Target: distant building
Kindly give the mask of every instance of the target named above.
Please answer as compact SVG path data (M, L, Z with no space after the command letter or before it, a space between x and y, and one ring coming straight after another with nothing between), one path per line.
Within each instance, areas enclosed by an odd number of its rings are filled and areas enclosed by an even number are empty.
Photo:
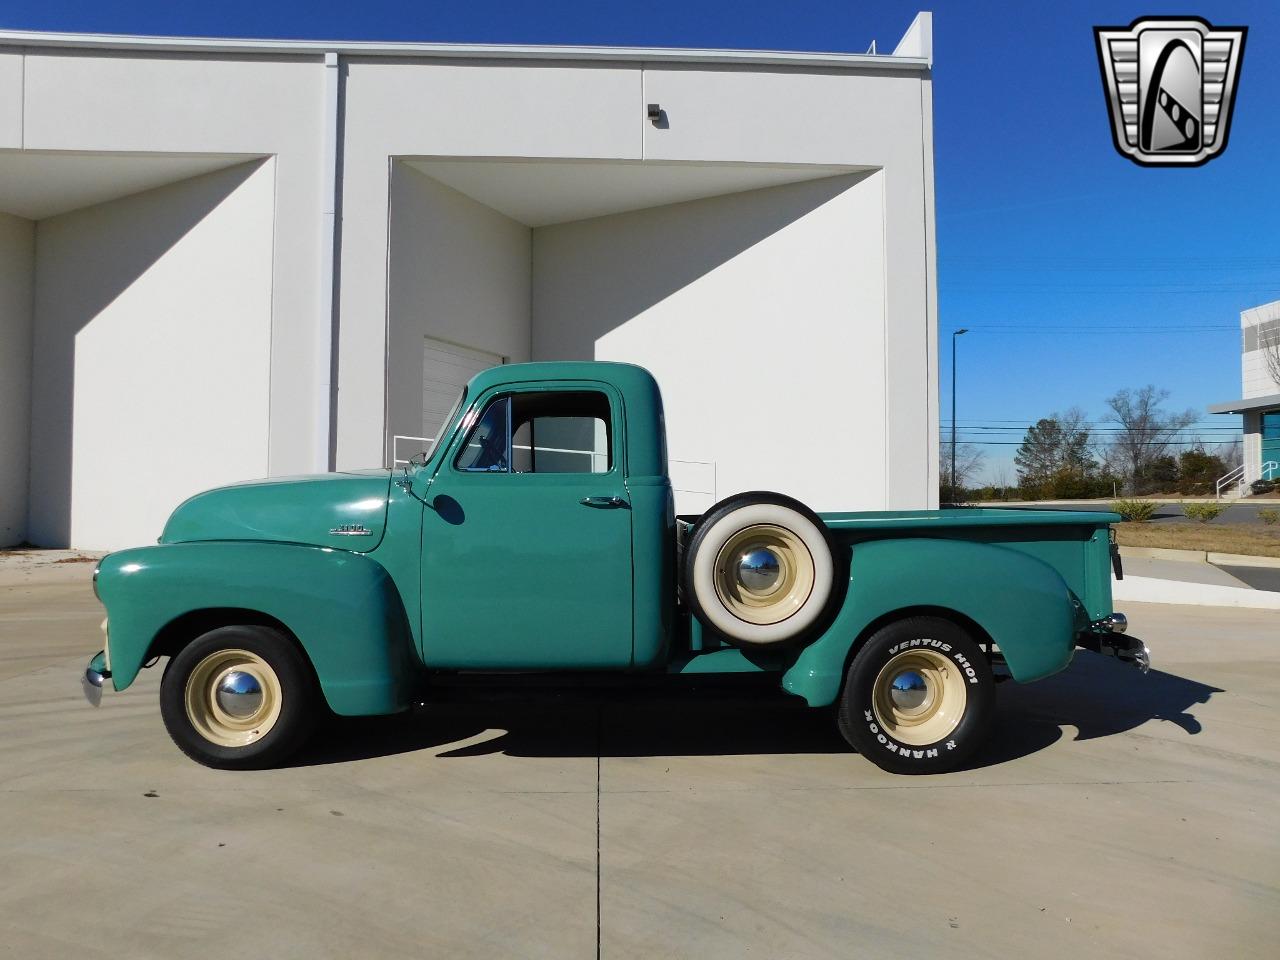
M938 412L930 16L921 13L891 55L161 38L0 32L0 542L107 549L155 540L173 506L197 491L237 480L399 463L422 450L470 374L489 365L527 360L618 359L649 367L663 388L677 509L691 513L742 489L781 489L822 510L936 507Z
M1242 340L1241 366L1243 399L1212 405L1208 409L1211 414L1243 414L1244 454L1242 483L1248 484L1259 479L1280 480L1280 363L1267 364L1268 352L1280 360L1280 299L1241 312Z

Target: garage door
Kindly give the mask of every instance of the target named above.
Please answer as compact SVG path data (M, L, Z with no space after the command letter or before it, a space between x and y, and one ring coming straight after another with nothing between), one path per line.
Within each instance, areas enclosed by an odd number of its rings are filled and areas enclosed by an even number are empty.
M505 362L505 358L500 355L424 337L423 372L423 438L433 439L464 385L479 371Z

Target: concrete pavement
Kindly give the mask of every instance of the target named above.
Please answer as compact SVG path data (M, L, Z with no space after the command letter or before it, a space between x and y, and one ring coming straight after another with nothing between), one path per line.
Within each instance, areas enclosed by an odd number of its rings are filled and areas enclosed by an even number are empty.
M1154 653L1148 676L1084 652L1067 672L1034 685L1000 687L997 738L970 770L933 778L891 777L847 750L827 717L779 698L669 696L656 700L567 693L546 699L435 705L408 717L342 723L329 727L296 767L246 774L208 771L185 759L165 736L156 705L159 668L95 711L79 702L77 674L98 644L99 609L88 588L89 563L0 575L0 834L0 945L23 960L70 957L608 957L1271 957L1280 932L1280 829L1273 814L1280 781L1280 645L1273 612L1134 605L1123 608Z

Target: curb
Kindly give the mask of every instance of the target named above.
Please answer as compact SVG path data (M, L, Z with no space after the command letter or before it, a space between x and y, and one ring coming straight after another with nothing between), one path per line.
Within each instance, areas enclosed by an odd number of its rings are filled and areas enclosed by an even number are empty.
M1280 568L1280 557L1229 554L1207 551L1166 548L1132 547L1120 546L1121 558L1146 559L1158 559L1187 562L1205 562L1216 565L1243 566L1269 568Z
M1227 554L1225 553L1207 552L1207 562L1217 565L1227 565L1269 568L1280 568L1280 557L1275 557Z
M1117 601L1148 602L1152 603L1280 610L1280 593L1256 590L1250 588L1188 583L1154 578L1126 576L1124 580L1113 583L1113 599Z
M1146 559L1157 559L1190 562L1207 562L1207 551L1166 548L1120 546L1120 553L1122 558Z

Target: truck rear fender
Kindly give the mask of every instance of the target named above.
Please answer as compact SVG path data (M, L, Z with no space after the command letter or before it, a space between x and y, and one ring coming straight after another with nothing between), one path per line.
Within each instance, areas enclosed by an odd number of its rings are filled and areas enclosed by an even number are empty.
M1076 611L1071 592L1057 571L1043 561L1006 547L956 540L904 538L854 543L849 558L850 579L844 602L828 630L802 651L783 677L783 688L815 706L831 705L839 694L849 662L867 637L889 622L928 611L968 627L981 644L991 639L1000 649L1014 679L1024 683L1050 675L1067 666L1073 655L1076 633Z
M197 542L146 547L111 554L101 562L97 591L108 612L111 681L116 690L128 688L143 665L158 655L170 655L206 630L234 623L255 623L276 627L298 642L313 667L329 708L342 716L392 713L408 707L420 668L401 598L385 568L369 557L329 548L266 542Z

